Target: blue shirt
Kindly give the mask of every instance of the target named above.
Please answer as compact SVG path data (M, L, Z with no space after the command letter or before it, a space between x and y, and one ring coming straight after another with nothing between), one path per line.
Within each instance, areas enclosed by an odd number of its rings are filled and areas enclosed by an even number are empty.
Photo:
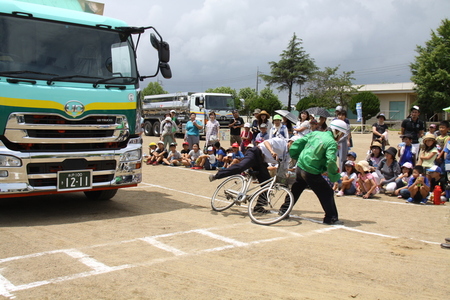
M199 136L199 130L194 124L192 121L188 121L185 128L187 136L188 135L195 136ZM196 120L194 121L199 125L203 126L202 123Z
M244 156L242 152L240 151L239 151L235 153L233 151L232 159L238 158L239 159L245 158L244 157Z

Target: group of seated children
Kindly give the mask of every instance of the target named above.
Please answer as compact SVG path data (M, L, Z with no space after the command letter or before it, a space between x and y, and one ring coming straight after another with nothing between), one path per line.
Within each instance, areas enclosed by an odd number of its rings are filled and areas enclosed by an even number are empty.
M397 149L392 146L383 152L381 144L377 141L372 142L367 158L357 163L353 162L356 156L349 155L345 164L345 170L341 175L341 181L334 186L337 196L350 195L356 195L367 199L378 193L384 193L394 195L399 198L403 198L410 203L419 203L426 204L436 185L441 187L441 201L449 201L446 189L447 183L447 176L443 171L446 164L450 166L450 144L448 136L448 122L442 122L440 128L440 132L444 131L443 138L444 146L439 146L436 136L432 131L424 136L420 152L412 145L412 137L407 134L401 136L402 140Z
M202 151L197 143L193 144L191 150L189 147L189 143L183 142L181 151L177 151L177 143L170 143L168 152L164 147L164 141L158 141L157 143L153 142L149 144L149 155L143 159L147 165L160 165L158 164L173 166L184 166L188 168L197 169L215 170L218 168L226 168L241 161L244 157L244 155L240 150L240 144L235 143L227 150L220 146L220 142L216 142L213 146L208 146L205 153ZM246 148L253 147L253 144L248 144Z

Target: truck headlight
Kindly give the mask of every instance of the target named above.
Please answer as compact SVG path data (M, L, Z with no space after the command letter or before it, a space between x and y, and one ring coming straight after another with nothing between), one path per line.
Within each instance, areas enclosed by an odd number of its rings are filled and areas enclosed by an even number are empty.
M18 158L13 156L5 155L0 155L0 167L18 167L22 166L22 162L21 159Z
M122 154L121 157L120 161L123 162L133 161L140 160L141 158L141 151L140 149L136 149L136 150L129 151Z

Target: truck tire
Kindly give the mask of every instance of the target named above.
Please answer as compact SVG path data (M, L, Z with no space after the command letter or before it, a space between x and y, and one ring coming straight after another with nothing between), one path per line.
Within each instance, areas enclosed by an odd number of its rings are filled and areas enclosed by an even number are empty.
M159 136L160 134L160 122L156 121L153 124L153 129L152 131L154 136Z
M107 190L93 191L88 191L84 192L85 196L90 200L98 200L100 201L109 200L115 196L117 192L118 189L111 189Z
M150 121L145 121L144 126L144 132L146 136L151 136L153 134L152 127L153 127Z

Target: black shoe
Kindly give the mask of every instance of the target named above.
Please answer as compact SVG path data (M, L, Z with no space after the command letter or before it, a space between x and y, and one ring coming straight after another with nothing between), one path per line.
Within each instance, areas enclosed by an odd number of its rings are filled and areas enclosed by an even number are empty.
M325 220L324 218L323 223L323 224L330 225L342 225L345 223L335 218L330 219L332 220Z
M446 249L450 249L450 243L444 243L440 244L441 246L441 248Z
M445 238L445 241L448 243L450 243L450 238Z
M290 219L290 215L288 214L282 219L286 220ZM278 215L283 216L281 215L285 214L285 211L280 211L279 210Z
M209 177L209 181L211 182L215 180L216 180L216 179L214 174L210 174Z
M270 213L270 210L263 209L265 208L261 206L255 206L253 210L254 213L258 213L265 214Z

